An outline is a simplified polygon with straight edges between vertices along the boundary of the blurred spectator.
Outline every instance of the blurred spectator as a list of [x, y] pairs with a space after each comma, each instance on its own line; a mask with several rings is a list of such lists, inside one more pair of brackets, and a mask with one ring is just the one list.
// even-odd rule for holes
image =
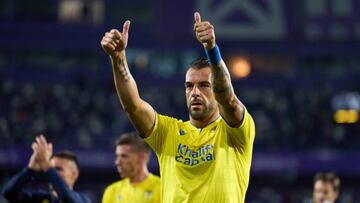
[[[33, 153], [30, 159], [28, 166], [15, 176], [5, 185], [3, 193], [5, 198], [12, 203], [27, 203], [48, 202], [52, 202], [56, 203], [60, 202], [79, 203], [90, 203], [91, 201], [87, 197], [80, 193], [74, 192], [73, 189], [75, 183], [79, 175], [79, 163], [75, 155], [67, 151], [61, 152], [53, 155], [52, 144], [47, 142], [43, 135], [36, 137], [36, 141], [32, 145]], [[33, 181], [39, 174], [44, 174], [47, 182], [49, 185], [49, 190], [32, 190], [30, 191], [25, 189], [25, 185]]]
[[319, 173], [315, 175], [314, 180], [313, 201], [315, 203], [335, 203], [339, 195], [340, 185], [340, 178], [333, 173]]
[[[103, 79], [95, 78], [91, 79], [75, 78], [62, 82], [20, 82], [5, 78], [0, 85], [0, 128], [1, 146], [18, 143], [24, 146], [30, 145], [34, 135], [41, 133], [46, 133], [52, 141], [56, 142], [59, 147], [74, 147], [83, 149], [111, 147], [115, 134], [133, 129], [127, 118], [126, 114], [118, 108], [117, 97], [113, 90], [111, 78]], [[303, 87], [300, 80], [296, 83], [284, 81], [284, 85], [271, 87], [265, 85], [255, 86], [242, 82], [234, 82], [234, 88], [237, 94], [243, 98], [247, 107], [254, 115], [254, 119], [257, 124], [257, 137], [255, 144], [255, 149], [275, 149], [279, 150], [310, 149], [355, 149], [360, 143], [360, 139], [355, 134], [360, 131], [360, 124], [348, 125], [334, 123], [331, 103], [333, 96], [342, 91], [352, 89], [352, 83], [344, 87], [336, 87], [334, 83], [331, 89], [325, 85], [314, 86], [310, 89]], [[177, 86], [163, 86], [155, 84], [140, 83], [142, 92], [145, 99], [153, 104], [159, 112], [169, 112], [171, 116], [180, 115], [181, 119], [187, 120], [184, 92]], [[72, 143], [68, 141], [71, 136]], [[104, 85], [96, 85], [100, 83]]]

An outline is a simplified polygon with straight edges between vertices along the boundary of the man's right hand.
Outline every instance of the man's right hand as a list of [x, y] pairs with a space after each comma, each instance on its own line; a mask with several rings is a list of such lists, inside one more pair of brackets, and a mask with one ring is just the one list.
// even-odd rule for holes
[[29, 161], [28, 168], [29, 168], [34, 171], [40, 171], [41, 169], [40, 165], [37, 160], [37, 153], [35, 147], [36, 149], [36, 144], [35, 141], [32, 145], [33, 152]]
[[52, 167], [50, 160], [53, 151], [52, 148], [52, 144], [47, 142], [46, 138], [42, 135], [36, 137], [36, 141], [32, 144], [33, 153], [30, 159], [28, 166], [31, 169], [35, 171], [42, 171], [46, 172], [50, 167]]
[[113, 58], [119, 57], [121, 53], [124, 53], [127, 46], [128, 40], [128, 33], [130, 25], [130, 21], [128, 20], [123, 24], [123, 28], [122, 32], [120, 32], [116, 29], [112, 29], [110, 32], [106, 32], [104, 36], [101, 41], [101, 45], [104, 50], [106, 54]]
[[51, 157], [52, 157], [53, 149], [52, 144], [47, 142], [46, 138], [42, 135], [41, 135], [37, 137], [36, 138], [36, 144], [35, 149], [37, 154], [36, 159], [42, 171], [46, 172], [52, 165], [50, 161]]

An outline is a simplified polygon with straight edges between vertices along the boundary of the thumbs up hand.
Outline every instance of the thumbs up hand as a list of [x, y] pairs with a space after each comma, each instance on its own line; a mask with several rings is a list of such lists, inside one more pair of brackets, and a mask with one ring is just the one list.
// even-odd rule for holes
[[130, 25], [130, 21], [128, 19], [123, 25], [123, 29], [121, 33], [118, 29], [113, 29], [109, 32], [106, 32], [101, 41], [101, 45], [104, 50], [108, 55], [112, 57], [116, 57], [120, 55], [121, 52], [124, 52], [127, 46], [128, 40], [128, 33]]
[[197, 40], [201, 43], [202, 43], [204, 47], [208, 50], [210, 50], [214, 48], [216, 44], [215, 40], [215, 36], [214, 27], [210, 22], [206, 21], [201, 21], [201, 17], [199, 12], [195, 12], [194, 15], [194, 21], [195, 19], [194, 27], [194, 31], [196, 35]]

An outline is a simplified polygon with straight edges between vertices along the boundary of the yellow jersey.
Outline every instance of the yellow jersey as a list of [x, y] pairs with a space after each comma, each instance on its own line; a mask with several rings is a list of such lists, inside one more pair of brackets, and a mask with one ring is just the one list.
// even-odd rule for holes
[[102, 199], [102, 203], [160, 203], [160, 178], [150, 173], [148, 177], [142, 182], [137, 184], [130, 184], [129, 178], [125, 178], [110, 185], [106, 188]]
[[248, 185], [251, 165], [253, 143], [255, 135], [255, 127], [254, 122], [249, 113], [245, 109], [243, 123], [237, 128], [233, 128], [228, 125], [223, 118], [219, 116], [219, 118], [204, 128], [197, 128], [188, 121], [186, 122], [156, 113], [156, 119], [153, 131], [145, 140], [154, 150], [158, 157], [160, 167], [161, 181], [161, 202], [166, 203], [182, 203], [186, 202], [193, 203], [243, 203]]

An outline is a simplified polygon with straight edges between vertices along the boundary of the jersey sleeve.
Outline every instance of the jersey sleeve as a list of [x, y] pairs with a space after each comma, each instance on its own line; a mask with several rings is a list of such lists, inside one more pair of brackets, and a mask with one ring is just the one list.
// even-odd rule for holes
[[89, 201], [88, 199], [84, 199], [79, 193], [72, 191], [62, 178], [58, 173], [55, 168], [50, 168], [46, 173], [45, 171], [45, 175], [51, 184], [54, 188], [54, 190], [58, 193], [59, 199], [60, 200], [64, 202], [73, 203], [88, 203]]
[[251, 159], [252, 153], [253, 144], [255, 136], [255, 126], [254, 121], [250, 114], [248, 112], [246, 108], [243, 109], [245, 109], [244, 113], [244, 117], [242, 123], [239, 127], [235, 127], [235, 128], [229, 126], [223, 118], [222, 121], [224, 126], [225, 126], [228, 138], [229, 145], [233, 146], [237, 149], [243, 154]]
[[154, 127], [151, 133], [145, 140], [150, 146], [157, 154], [161, 154], [165, 140], [170, 128], [176, 124], [177, 120], [177, 119], [166, 116], [159, 114], [156, 111], [156, 119]]
[[24, 202], [31, 201], [32, 199], [33, 193], [28, 192], [24, 191], [24, 188], [25, 184], [33, 180], [35, 175], [35, 171], [32, 170], [27, 167], [23, 169], [23, 170], [13, 177], [6, 183], [2, 192], [4, 197], [10, 202]]

